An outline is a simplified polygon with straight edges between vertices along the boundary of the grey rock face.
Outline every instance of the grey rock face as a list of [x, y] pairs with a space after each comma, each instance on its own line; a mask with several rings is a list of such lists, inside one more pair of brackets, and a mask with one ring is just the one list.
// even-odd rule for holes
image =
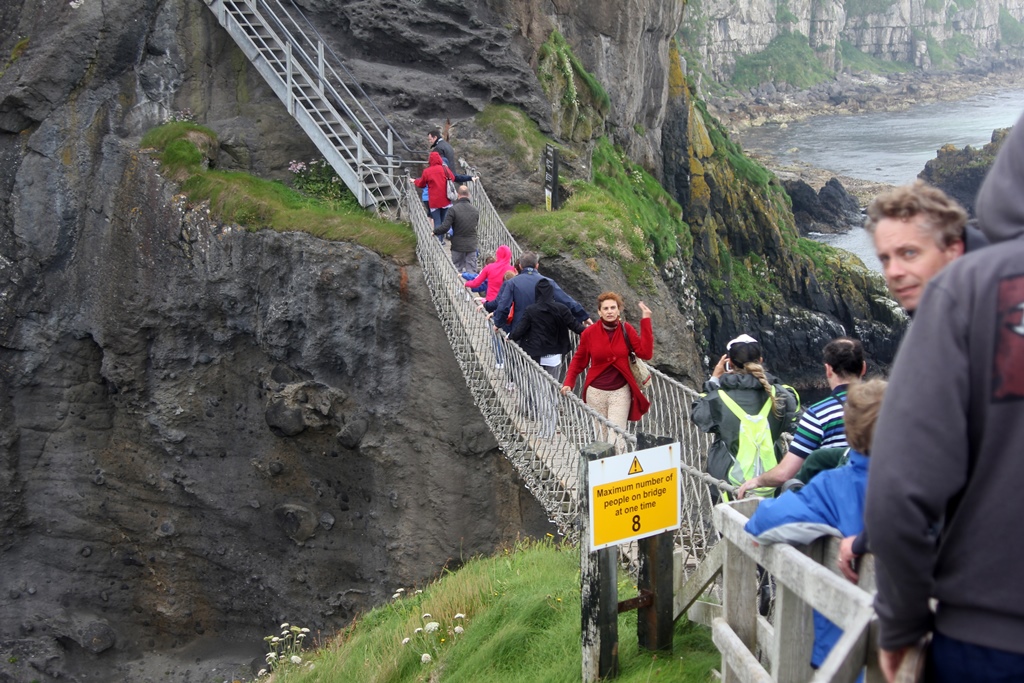
[[863, 220], [857, 200], [847, 192], [836, 178], [831, 178], [817, 193], [803, 180], [784, 180], [783, 185], [792, 202], [792, 208], [798, 229], [805, 235], [811, 232], [846, 232], [853, 226], [862, 224]]
[[763, 51], [775, 37], [790, 32], [798, 32], [805, 36], [821, 61], [829, 68], [841, 68], [841, 42], [845, 41], [866, 53], [885, 60], [908, 62], [925, 69], [933, 67], [929, 53], [927, 37], [940, 44], [957, 36], [963, 36], [981, 53], [995, 53], [1005, 46], [1000, 44], [999, 14], [1001, 5], [1017, 19], [1024, 18], [1024, 2], [1017, 0], [1006, 2], [983, 0], [967, 6], [948, 0], [937, 3], [923, 3], [918, 0], [897, 0], [866, 14], [850, 13], [846, 3], [839, 0], [793, 0], [785, 4], [786, 12], [780, 12], [778, 2], [761, 0], [745, 3], [741, 11], [728, 0], [708, 0], [686, 15], [684, 33], [688, 39], [688, 48], [699, 55], [706, 71], [716, 80], [723, 82], [731, 78], [737, 58]]
[[287, 619], [328, 633], [405, 586], [424, 582], [457, 553], [484, 553], [517, 534], [547, 532], [547, 520], [493, 445], [464, 385], [417, 268], [400, 265], [361, 248], [296, 234], [256, 232], [210, 223], [205, 207], [188, 206], [137, 148], [139, 135], [169, 112], [188, 108], [229, 138], [216, 163], [274, 176], [311, 146], [222, 35], [201, 3], [86, 2], [77, 7], [29, 2], [0, 25], [0, 44], [8, 54], [19, 35], [31, 35], [29, 47], [0, 80], [0, 432], [0, 614], [0, 678], [15, 680], [219, 680], [252, 677], [263, 658], [263, 637]]

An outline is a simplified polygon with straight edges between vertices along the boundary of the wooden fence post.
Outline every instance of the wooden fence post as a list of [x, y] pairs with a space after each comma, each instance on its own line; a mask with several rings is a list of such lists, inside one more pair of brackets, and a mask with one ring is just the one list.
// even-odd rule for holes
[[582, 449], [579, 461], [579, 490], [581, 528], [580, 539], [581, 565], [581, 607], [582, 679], [584, 683], [590, 683], [603, 679], [616, 677], [618, 672], [618, 639], [617, 548], [613, 547], [591, 552], [590, 541], [589, 462], [615, 455], [614, 445], [596, 442]]
[[[726, 543], [723, 564], [724, 601], [723, 610], [725, 621], [748, 650], [752, 652], [756, 642], [758, 583], [756, 573], [756, 564], [731, 542], [724, 538], [718, 543]], [[734, 683], [739, 680], [743, 680], [723, 656], [722, 683]]]

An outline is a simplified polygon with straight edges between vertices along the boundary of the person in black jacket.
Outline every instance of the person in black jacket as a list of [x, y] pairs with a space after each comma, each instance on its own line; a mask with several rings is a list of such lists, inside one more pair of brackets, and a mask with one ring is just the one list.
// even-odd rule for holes
[[451, 258], [453, 263], [460, 272], [470, 271], [476, 272], [478, 268], [477, 253], [478, 248], [477, 239], [477, 227], [479, 219], [479, 212], [470, 200], [468, 186], [460, 185], [458, 189], [458, 200], [449, 208], [441, 225], [434, 229], [434, 235], [442, 236], [451, 229]]
[[[569, 329], [580, 335], [586, 327], [575, 318], [567, 306], [554, 300], [554, 288], [550, 280], [545, 278], [538, 281], [535, 288], [535, 303], [527, 307], [521, 315], [516, 315], [516, 324], [509, 338], [520, 345], [526, 353], [558, 382], [559, 370], [563, 357], [570, 349]], [[541, 437], [548, 438], [554, 434], [556, 417], [557, 384], [542, 388], [540, 404]]]
[[[537, 282], [545, 278], [539, 271], [539, 259], [535, 252], [524, 252], [519, 258], [520, 274], [503, 285], [494, 304], [494, 323], [498, 328], [510, 333], [514, 328], [509, 319], [509, 314], [514, 306], [515, 311], [524, 311], [535, 302], [535, 290]], [[568, 307], [577, 320], [587, 325], [593, 323], [590, 314], [576, 300], [566, 294], [555, 282], [551, 281], [554, 299]]]
[[449, 167], [454, 168], [456, 164], [455, 153], [450, 143], [443, 138], [438, 129], [432, 129], [427, 135], [430, 146], [430, 151], [435, 151], [439, 153]]
[[521, 317], [517, 315], [516, 324], [509, 339], [518, 343], [528, 355], [554, 377], [558, 378], [558, 371], [562, 358], [570, 349], [569, 329], [579, 334], [585, 329], [584, 325], [575, 318], [567, 306], [556, 301], [554, 297], [554, 289], [550, 280], [542, 279], [537, 282], [535, 289], [535, 303], [527, 307]]

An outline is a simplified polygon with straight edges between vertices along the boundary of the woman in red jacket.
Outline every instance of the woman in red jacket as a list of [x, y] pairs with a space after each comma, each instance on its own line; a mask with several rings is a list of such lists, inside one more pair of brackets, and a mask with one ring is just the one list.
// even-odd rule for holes
[[418, 179], [409, 179], [417, 188], [428, 188], [428, 202], [435, 229], [443, 222], [447, 210], [453, 205], [447, 194], [447, 180], [456, 181], [456, 176], [443, 162], [440, 154], [436, 152], [430, 152], [428, 166]]
[[[641, 301], [638, 305], [642, 313], [640, 334], [632, 326], [620, 320], [624, 305], [621, 296], [613, 292], [605, 292], [598, 296], [600, 322], [589, 326], [581, 335], [578, 347], [571, 361], [561, 391], [563, 395], [571, 391], [578, 376], [587, 370], [582, 396], [586, 403], [612, 422], [625, 428], [627, 421], [639, 420], [649, 409], [650, 403], [637, 385], [629, 365], [629, 346], [640, 359], [648, 360], [652, 358], [654, 341], [650, 309]], [[607, 438], [599, 428], [598, 438]], [[628, 347], [625, 334], [630, 338]]]

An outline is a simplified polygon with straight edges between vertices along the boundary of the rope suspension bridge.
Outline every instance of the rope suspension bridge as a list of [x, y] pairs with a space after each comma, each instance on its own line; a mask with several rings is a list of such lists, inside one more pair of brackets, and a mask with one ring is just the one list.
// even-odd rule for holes
[[[711, 499], [709, 485], [729, 487], [703, 473], [703, 461], [712, 437], [701, 432], [689, 419], [690, 407], [698, 392], [652, 368], [652, 381], [647, 391], [652, 407], [641, 420], [624, 429], [608, 421], [584, 403], [576, 394], [560, 395], [560, 383], [503, 334], [495, 332], [488, 318], [480, 310], [445, 249], [433, 235], [433, 224], [424, 211], [417, 192], [404, 191], [402, 206], [418, 237], [417, 254], [436, 309], [474, 399], [504, 453], [564, 535], [575, 537], [579, 524], [578, 462], [582, 448], [597, 440], [616, 444], [622, 453], [647, 446], [678, 441], [682, 446], [682, 527], [677, 541], [684, 554], [683, 566], [695, 566], [717, 538], [711, 527]], [[503, 224], [480, 181], [472, 183], [471, 200], [479, 211], [478, 242], [480, 253], [493, 253], [499, 245], [507, 245], [517, 259], [523, 250]]]
[[[558, 382], [504, 336], [494, 332], [451, 262], [449, 255], [432, 233], [432, 224], [400, 170], [424, 161], [428, 150], [411, 150], [339, 58], [291, 0], [203, 0], [364, 207], [395, 207], [411, 224], [418, 238], [417, 254], [435, 306], [473, 398], [504, 453], [563, 534], [576, 538], [579, 526], [578, 458], [582, 448], [596, 440], [617, 444], [620, 451], [632, 451], [644, 446], [677, 441], [682, 444], [682, 521], [678, 544], [684, 555], [683, 568], [693, 568], [716, 541], [711, 522], [710, 486], [730, 488], [701, 471], [710, 440], [689, 421], [689, 408], [697, 392], [652, 368], [652, 381], [647, 392], [652, 405], [648, 414], [625, 430], [609, 422], [574, 395], [561, 396]], [[473, 182], [470, 196], [480, 213], [477, 242], [481, 253], [492, 253], [501, 243], [509, 246], [517, 260], [523, 250], [507, 230], [479, 182]]]

